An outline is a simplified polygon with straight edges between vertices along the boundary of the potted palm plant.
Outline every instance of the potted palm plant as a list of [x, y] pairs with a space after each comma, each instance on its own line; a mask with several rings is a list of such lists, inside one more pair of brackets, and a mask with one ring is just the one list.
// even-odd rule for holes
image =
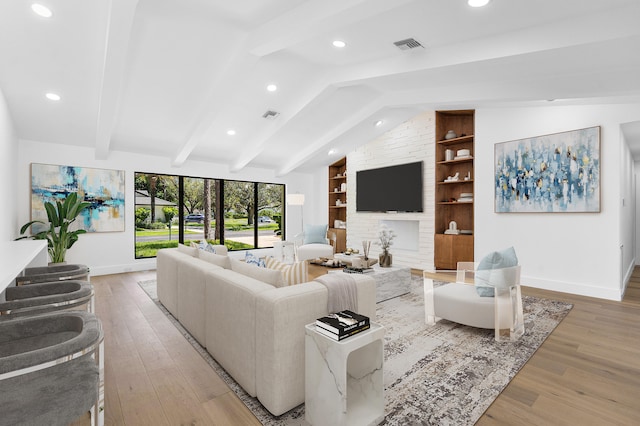
[[48, 224], [40, 220], [31, 221], [22, 226], [20, 230], [20, 235], [23, 235], [33, 224], [38, 223], [49, 226], [48, 227], [34, 234], [17, 238], [18, 240], [27, 238], [34, 239], [47, 240], [48, 244], [48, 251], [51, 259], [51, 263], [64, 263], [67, 250], [72, 247], [78, 239], [78, 235], [86, 232], [86, 230], [81, 229], [70, 231], [69, 227], [77, 218], [82, 211], [91, 205], [91, 203], [78, 199], [77, 193], [71, 193], [63, 201], [49, 202], [45, 202], [44, 206], [47, 214]]

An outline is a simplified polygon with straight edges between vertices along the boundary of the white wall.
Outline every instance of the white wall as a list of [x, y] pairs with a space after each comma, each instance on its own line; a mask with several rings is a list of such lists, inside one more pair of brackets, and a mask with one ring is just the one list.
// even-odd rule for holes
[[635, 265], [640, 265], [640, 161], [634, 163], [635, 199], [634, 221], [635, 251], [636, 256], [635, 261]]
[[0, 222], [0, 242], [9, 241], [17, 237], [19, 232], [18, 214], [17, 210], [13, 206], [16, 201], [17, 190], [14, 183], [18, 170], [17, 162], [18, 154], [18, 140], [6, 102], [3, 94], [0, 90], [0, 183], [0, 200], [3, 200], [4, 205], [2, 209], [2, 219]]
[[622, 278], [620, 282], [620, 294], [623, 295], [627, 284], [631, 277], [635, 266], [636, 252], [635, 240], [636, 228], [635, 214], [636, 210], [635, 180], [635, 171], [633, 158], [629, 147], [622, 132], [620, 132], [621, 151], [620, 160], [620, 177], [621, 198], [619, 203], [621, 211], [620, 224], [620, 247], [621, 255], [620, 272]]
[[[172, 167], [169, 159], [139, 154], [112, 152], [107, 160], [96, 160], [92, 149], [21, 140], [19, 146], [19, 160], [11, 179], [5, 178], [7, 182], [15, 182], [17, 189], [18, 218], [20, 223], [26, 223], [30, 217], [30, 163], [55, 164], [125, 170], [126, 200], [125, 232], [83, 234], [67, 255], [67, 261], [71, 263], [84, 263], [90, 266], [93, 275], [97, 275], [155, 268], [155, 259], [135, 259], [134, 248], [134, 172], [138, 171], [215, 178], [258, 181], [263, 182], [286, 184], [288, 192], [301, 192], [307, 194], [308, 202], [305, 206], [305, 223], [322, 217], [317, 211], [323, 192], [318, 192], [319, 177], [313, 174], [292, 173], [286, 176], [278, 178], [271, 171], [255, 168], [247, 168], [238, 173], [230, 173], [227, 166], [205, 162], [188, 161], [181, 167]], [[287, 226], [287, 236], [294, 235], [299, 229], [289, 229], [299, 221], [298, 211], [288, 208]]]
[[[476, 109], [475, 134], [475, 170], [476, 174], [475, 221], [475, 255], [477, 260], [490, 251], [514, 245], [523, 269], [523, 284], [553, 290], [616, 300], [620, 300], [624, 278], [629, 256], [621, 254], [621, 232], [628, 232], [629, 223], [623, 224], [621, 218], [629, 216], [621, 207], [623, 196], [629, 197], [628, 185], [621, 186], [621, 181], [628, 182], [633, 179], [621, 136], [620, 124], [640, 119], [640, 105], [595, 105], [591, 106], [555, 106], [532, 108]], [[494, 171], [494, 143], [583, 128], [601, 125], [601, 213], [563, 214], [494, 213], [493, 175]]]
[[[417, 232], [413, 235], [417, 240], [417, 248], [409, 248], [411, 241], [402, 244], [401, 237], [391, 249], [394, 265], [401, 265], [419, 269], [433, 269], [434, 212], [434, 199], [435, 177], [434, 173], [435, 149], [435, 113], [432, 111], [423, 113], [387, 132], [382, 136], [348, 154], [347, 159], [347, 246], [362, 250], [362, 240], [378, 241], [377, 235], [381, 221], [389, 222], [397, 221], [395, 225], [389, 225], [397, 231], [405, 227], [403, 222], [411, 222], [411, 225], [417, 225]], [[423, 161], [423, 213], [368, 213], [356, 212], [356, 171], [414, 162]], [[372, 244], [371, 254], [376, 257], [381, 251], [380, 247]], [[404, 237], [410, 239], [410, 235]]]

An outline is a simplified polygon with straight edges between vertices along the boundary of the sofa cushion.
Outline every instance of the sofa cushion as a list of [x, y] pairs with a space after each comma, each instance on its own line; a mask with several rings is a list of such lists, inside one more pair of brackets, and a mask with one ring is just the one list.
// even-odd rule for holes
[[207, 307], [205, 303], [205, 297], [206, 277], [209, 272], [214, 271], [222, 271], [223, 268], [198, 258], [186, 258], [178, 263], [177, 280], [177, 297], [178, 313], [177, 318], [180, 322], [201, 345], [205, 347], [205, 333], [206, 329], [205, 314]]
[[262, 268], [266, 267], [265, 260], [259, 257], [248, 251], [245, 254], [245, 263], [255, 265]]
[[198, 257], [198, 249], [181, 244], [178, 244], [178, 251], [190, 255], [194, 257]]
[[258, 280], [276, 287], [280, 287], [285, 286], [283, 275], [281, 271], [274, 270], [266, 268], [262, 268], [254, 265], [231, 258], [230, 261], [232, 270], [241, 274]]
[[261, 351], [256, 349], [255, 335], [256, 331], [255, 317], [256, 303], [256, 297], [260, 292], [275, 290], [273, 286], [229, 270], [219, 270], [210, 272], [207, 277], [206, 296], [206, 342], [207, 350], [217, 361], [249, 395], [256, 397], [255, 375], [256, 363], [256, 357], [261, 355]]
[[308, 281], [308, 265], [306, 261], [298, 262], [291, 264], [287, 264], [279, 261], [272, 257], [268, 257], [266, 260], [266, 268], [282, 271], [284, 282], [287, 285], [293, 285], [302, 283]]
[[200, 251], [199, 258], [203, 260], [226, 269], [231, 269], [230, 258], [225, 255], [221, 255], [204, 251]]
[[305, 225], [304, 230], [304, 237], [303, 244], [310, 244], [314, 243], [327, 244], [326, 236], [328, 229], [328, 224], [322, 225]]
[[478, 295], [482, 297], [494, 297], [494, 286], [502, 284], [500, 283], [492, 282], [492, 277], [496, 277], [496, 274], [491, 274], [491, 270], [513, 267], [518, 265], [518, 261], [514, 247], [510, 247], [501, 251], [497, 251], [487, 254], [479, 263], [475, 277], [475, 285]]

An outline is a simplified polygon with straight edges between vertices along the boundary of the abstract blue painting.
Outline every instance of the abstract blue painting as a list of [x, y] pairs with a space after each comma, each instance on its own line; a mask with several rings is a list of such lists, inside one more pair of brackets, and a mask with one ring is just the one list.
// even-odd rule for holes
[[31, 168], [31, 220], [48, 221], [44, 205], [45, 201], [53, 202], [64, 199], [69, 193], [76, 192], [79, 198], [91, 203], [90, 207], [84, 210], [72, 226], [73, 229], [84, 229], [88, 232], [105, 232], [124, 231], [125, 199], [125, 171], [68, 166], [52, 165], [32, 163]]
[[600, 126], [523, 139], [495, 144], [495, 211], [499, 213], [508, 212], [600, 212]]

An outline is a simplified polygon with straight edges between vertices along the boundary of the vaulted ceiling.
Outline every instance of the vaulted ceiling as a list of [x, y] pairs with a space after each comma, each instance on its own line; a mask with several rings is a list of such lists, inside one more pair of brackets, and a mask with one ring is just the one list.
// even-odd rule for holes
[[[30, 0], [1, 0], [0, 5], [0, 87], [6, 98], [20, 138], [94, 148], [97, 159], [107, 159], [113, 150], [167, 156], [176, 167], [191, 159], [228, 164], [234, 172], [249, 166], [266, 167], [281, 175], [300, 168], [325, 166], [337, 158], [326, 154], [333, 148], [338, 157], [424, 110], [539, 105], [547, 105], [550, 98], [562, 103], [640, 102], [640, 2], [636, 0], [493, 0], [484, 8], [470, 8], [464, 0], [40, 0], [54, 12], [51, 18], [44, 18], [32, 13]], [[393, 42], [415, 38], [423, 46], [401, 51]], [[47, 92], [59, 93], [61, 100], [56, 102], [44, 98]], [[343, 40], [347, 46], [338, 49], [331, 44], [335, 40]], [[271, 83], [278, 87], [273, 93], [265, 88]], [[276, 117], [263, 118], [268, 111], [276, 112]], [[637, 135], [637, 128], [630, 125], [627, 131]]]

